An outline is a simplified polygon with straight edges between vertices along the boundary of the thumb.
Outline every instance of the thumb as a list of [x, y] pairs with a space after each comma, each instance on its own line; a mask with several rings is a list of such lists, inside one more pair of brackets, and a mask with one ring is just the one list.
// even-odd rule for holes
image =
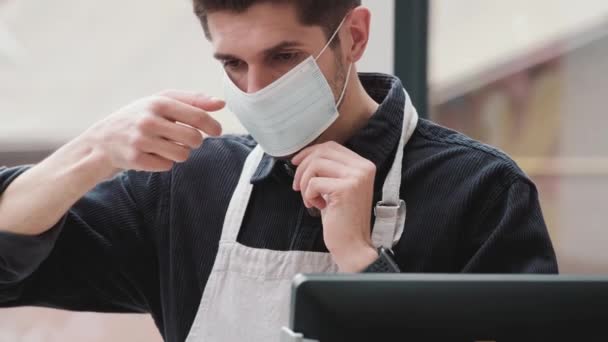
[[218, 98], [199, 93], [175, 90], [167, 90], [158, 94], [158, 95], [167, 97], [175, 100], [206, 111], [211, 112], [220, 110], [225, 107], [225, 101]]

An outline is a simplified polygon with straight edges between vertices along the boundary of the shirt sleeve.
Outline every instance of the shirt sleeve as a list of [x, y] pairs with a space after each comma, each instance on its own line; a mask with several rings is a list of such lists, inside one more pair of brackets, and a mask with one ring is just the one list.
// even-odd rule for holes
[[[38, 236], [29, 236], [0, 232], [0, 307], [29, 306], [44, 306], [70, 310], [108, 312], [150, 312], [151, 306], [159, 304], [158, 271], [154, 235], [154, 228], [162, 213], [163, 195], [167, 175], [159, 173], [124, 172], [112, 179], [101, 183], [79, 200], [53, 228]], [[12, 181], [28, 167], [0, 168], [0, 195]]]
[[488, 206], [481, 211], [479, 224], [466, 241], [470, 257], [462, 272], [484, 273], [558, 273], [558, 267], [555, 253], [540, 207], [537, 190], [531, 181], [524, 179], [517, 179], [509, 186], [504, 188], [494, 200], [488, 201]]
[[[33, 237], [9, 233], [0, 231], [0, 286], [2, 286], [23, 280], [27, 275], [32, 273], [49, 254], [60, 231], [58, 226], [40, 235]], [[28, 169], [28, 167], [24, 167], [8, 168], [4, 167], [0, 169], [0, 194], [3, 193], [11, 182]]]

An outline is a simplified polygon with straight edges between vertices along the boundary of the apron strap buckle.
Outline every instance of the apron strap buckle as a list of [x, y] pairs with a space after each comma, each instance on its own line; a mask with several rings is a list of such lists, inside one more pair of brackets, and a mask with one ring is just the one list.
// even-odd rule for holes
[[406, 202], [400, 199], [397, 203], [385, 201], [379, 201], [374, 208], [375, 222], [372, 234], [372, 241], [375, 247], [384, 247], [390, 249], [398, 242], [402, 235], [406, 216]]
[[397, 217], [400, 209], [405, 206], [405, 202], [400, 199], [398, 203], [393, 203], [386, 201], [379, 201], [374, 208], [374, 213], [375, 217], [380, 218], [388, 218]]

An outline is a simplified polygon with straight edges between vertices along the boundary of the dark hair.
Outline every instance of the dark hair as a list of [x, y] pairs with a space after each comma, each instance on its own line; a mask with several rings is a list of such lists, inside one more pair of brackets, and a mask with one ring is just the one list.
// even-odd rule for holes
[[[239, 13], [247, 10], [250, 6], [261, 3], [291, 4], [295, 6], [299, 17], [300, 23], [304, 25], [317, 26], [321, 26], [328, 38], [335, 31], [345, 15], [353, 8], [361, 5], [361, 0], [193, 0], [194, 12], [200, 20], [204, 31], [207, 38], [210, 38], [208, 26], [208, 14], [219, 11], [231, 11]], [[336, 43], [338, 39], [333, 41]]]

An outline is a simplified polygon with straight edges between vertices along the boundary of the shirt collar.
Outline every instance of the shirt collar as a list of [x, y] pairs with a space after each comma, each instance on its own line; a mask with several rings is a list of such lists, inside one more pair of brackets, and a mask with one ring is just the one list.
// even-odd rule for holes
[[[359, 73], [359, 77], [365, 90], [380, 106], [364, 127], [346, 142], [345, 146], [375, 164], [378, 170], [377, 175], [385, 175], [389, 168], [392, 161], [391, 155], [394, 153], [400, 139], [404, 107], [406, 98], [401, 81], [395, 76], [377, 73]], [[292, 172], [286, 162], [265, 154], [251, 179], [251, 183], [256, 184], [265, 180], [275, 172]], [[284, 166], [279, 168], [278, 164]]]

